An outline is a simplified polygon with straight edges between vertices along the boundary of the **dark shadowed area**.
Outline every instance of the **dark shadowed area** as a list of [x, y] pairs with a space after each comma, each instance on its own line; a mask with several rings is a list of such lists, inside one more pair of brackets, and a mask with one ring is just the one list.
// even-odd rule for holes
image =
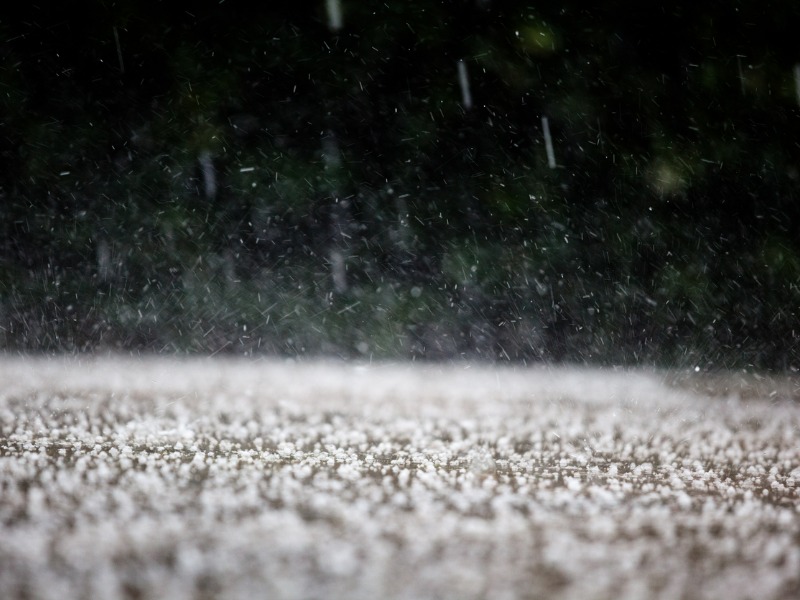
[[800, 328], [800, 149], [800, 56], [797, 45], [797, 2], [672, 3], [667, 7], [611, 1], [589, 11], [577, 2], [535, 3], [511, 0], [248, 2], [17, 2], [0, 10], [0, 347], [10, 351], [59, 352], [110, 350], [213, 354], [537, 361], [774, 369], [797, 369]]

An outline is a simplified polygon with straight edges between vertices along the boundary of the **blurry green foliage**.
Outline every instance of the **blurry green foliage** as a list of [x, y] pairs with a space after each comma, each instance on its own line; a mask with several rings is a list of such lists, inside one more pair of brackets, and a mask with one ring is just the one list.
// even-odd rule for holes
[[[663, 9], [616, 1], [590, 11], [573, 2], [533, 7], [517, 0], [343, 3], [344, 28], [330, 31], [324, 3], [271, 2], [258, 6], [210, 2], [39, 3], [15, 7], [0, 22], [0, 104], [0, 342], [4, 348], [42, 351], [116, 348], [148, 351], [314, 353], [351, 356], [585, 361], [797, 368], [800, 325], [800, 218], [795, 31], [799, 9], [792, 2], [770, 7], [750, 0], [712, 8], [683, 2]], [[458, 73], [459, 60], [466, 65], [473, 107], [464, 106]], [[541, 117], [548, 117], [557, 169], [549, 167]]]

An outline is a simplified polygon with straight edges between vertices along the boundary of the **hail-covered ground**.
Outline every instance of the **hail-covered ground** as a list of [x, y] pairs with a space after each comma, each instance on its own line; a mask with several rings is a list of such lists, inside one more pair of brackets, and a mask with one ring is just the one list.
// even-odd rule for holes
[[28, 359], [0, 358], [0, 599], [105, 599], [284, 598], [288, 599], [653, 598], [799, 598], [800, 586], [800, 383], [790, 377], [763, 379], [734, 374], [709, 376], [642, 371], [495, 367], [472, 365], [366, 365], [201, 359]]

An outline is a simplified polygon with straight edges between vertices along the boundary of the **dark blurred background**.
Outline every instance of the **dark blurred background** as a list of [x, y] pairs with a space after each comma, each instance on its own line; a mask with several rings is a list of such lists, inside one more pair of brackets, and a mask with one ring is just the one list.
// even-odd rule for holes
[[367, 358], [472, 359], [775, 369], [797, 368], [800, 337], [800, 3], [787, 1], [677, 2], [662, 8], [639, 2], [608, 2], [588, 11], [583, 3], [480, 0], [194, 2], [34, 2], [0, 8], [0, 344], [6, 351], [109, 351], [300, 354]]

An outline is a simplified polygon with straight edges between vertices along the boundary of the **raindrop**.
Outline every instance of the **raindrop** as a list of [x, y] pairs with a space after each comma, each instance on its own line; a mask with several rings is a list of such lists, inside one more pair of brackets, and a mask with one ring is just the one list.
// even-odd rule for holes
[[340, 0], [326, 0], [326, 7], [328, 15], [328, 23], [330, 31], [339, 31], [343, 25], [343, 19]]
[[541, 120], [548, 163], [549, 168], [554, 169], [557, 167], [556, 162], [551, 134], [549, 124], [549, 119], [543, 115]]
[[458, 68], [458, 77], [462, 95], [462, 105], [466, 110], [470, 110], [472, 106], [472, 99], [468, 75], [467, 66], [463, 60], [459, 60], [457, 64]]

